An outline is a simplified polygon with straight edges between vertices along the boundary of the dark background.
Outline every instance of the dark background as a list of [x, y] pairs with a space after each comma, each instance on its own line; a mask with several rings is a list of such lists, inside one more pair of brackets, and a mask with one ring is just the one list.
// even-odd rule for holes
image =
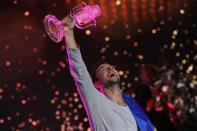
[[[32, 130], [49, 130], [53, 131], [64, 130], [90, 130], [87, 118], [73, 81], [69, 73], [64, 41], [55, 44], [47, 35], [43, 23], [44, 16], [48, 14], [52, 14], [61, 19], [67, 15], [71, 9], [79, 4], [81, 0], [1, 0], [0, 3], [0, 131], [19, 130], [29, 131]], [[196, 64], [197, 58], [197, 35], [196, 28], [197, 20], [196, 11], [197, 0], [166, 0], [137, 0], [133, 3], [135, 0], [86, 0], [85, 2], [100, 5], [103, 13], [97, 20], [97, 26], [88, 28], [83, 30], [75, 29], [76, 41], [80, 46], [83, 56], [90, 73], [93, 69], [95, 64], [103, 60], [118, 66], [118, 70], [123, 73], [121, 85], [124, 91], [135, 93], [133, 90], [139, 83], [138, 73], [141, 66], [146, 64], [157, 65], [172, 65], [185, 74], [192, 74], [196, 80], [197, 68]], [[191, 71], [187, 72], [189, 66], [193, 67]], [[153, 121], [154, 124], [158, 125], [159, 121]], [[90, 36], [86, 33], [90, 31]], [[133, 6], [137, 6], [135, 10]], [[147, 7], [144, 10], [143, 6]], [[135, 16], [133, 12], [137, 13]], [[143, 15], [144, 11], [146, 15]]]

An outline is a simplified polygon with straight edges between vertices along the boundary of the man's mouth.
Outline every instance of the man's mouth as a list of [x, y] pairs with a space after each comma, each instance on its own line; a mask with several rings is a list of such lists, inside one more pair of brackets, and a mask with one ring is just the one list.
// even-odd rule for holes
[[111, 73], [107, 76], [110, 78], [114, 77], [116, 75], [113, 73]]

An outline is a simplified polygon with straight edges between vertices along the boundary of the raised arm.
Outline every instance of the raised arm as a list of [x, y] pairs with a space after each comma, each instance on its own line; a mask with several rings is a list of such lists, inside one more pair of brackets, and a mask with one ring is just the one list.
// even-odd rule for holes
[[65, 39], [66, 47], [68, 48], [77, 49], [78, 47], [78, 46], [75, 40], [74, 36], [74, 32], [73, 30], [75, 26], [75, 21], [69, 16], [68, 16], [64, 18], [62, 22], [63, 22], [64, 29]]
[[71, 74], [75, 81], [75, 83], [80, 94], [83, 99], [88, 103], [92, 101], [95, 96], [96, 98], [99, 94], [99, 93], [96, 88], [95, 89], [91, 78], [84, 62], [81, 55], [79, 47], [76, 42], [74, 37], [74, 33], [73, 29], [75, 25], [75, 21], [71, 18], [68, 16], [63, 20], [64, 24], [65, 40], [67, 52], [68, 57], [69, 61], [69, 66]]

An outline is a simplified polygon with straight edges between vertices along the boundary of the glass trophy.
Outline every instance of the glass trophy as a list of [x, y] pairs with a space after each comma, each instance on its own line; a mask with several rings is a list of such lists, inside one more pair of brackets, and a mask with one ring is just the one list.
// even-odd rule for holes
[[[90, 26], [96, 26], [96, 22], [95, 18], [101, 15], [101, 10], [99, 6], [97, 5], [88, 5], [84, 2], [81, 3], [81, 4], [75, 7], [70, 11], [70, 15], [75, 21], [75, 26], [80, 29], [84, 29]], [[62, 40], [64, 36], [64, 32], [63, 27], [62, 20], [58, 20], [54, 15], [47, 15], [46, 17], [45, 15], [44, 22], [45, 28], [47, 33], [52, 40], [57, 43], [61, 41]]]

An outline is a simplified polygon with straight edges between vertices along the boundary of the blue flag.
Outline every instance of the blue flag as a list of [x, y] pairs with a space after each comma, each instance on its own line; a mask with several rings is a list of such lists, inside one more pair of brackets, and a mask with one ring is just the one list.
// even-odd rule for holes
[[134, 117], [136, 121], [139, 131], [156, 131], [156, 129], [150, 121], [146, 114], [144, 112], [134, 99], [127, 94], [125, 93], [122, 94], [122, 95], [125, 102], [128, 106]]

